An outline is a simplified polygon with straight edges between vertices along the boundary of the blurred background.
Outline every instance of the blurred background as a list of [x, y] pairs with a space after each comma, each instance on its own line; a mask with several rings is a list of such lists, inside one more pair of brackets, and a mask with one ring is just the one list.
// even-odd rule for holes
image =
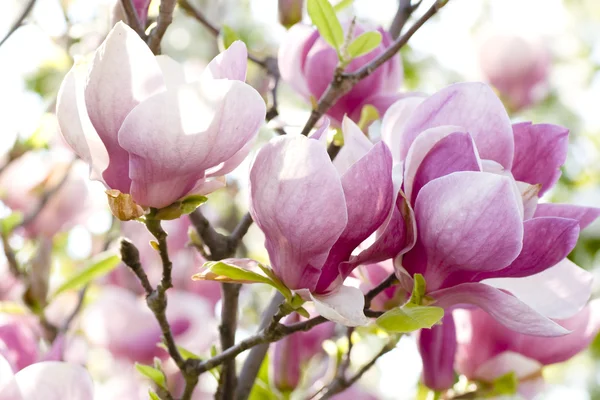
[[[99, 280], [82, 288], [60, 289], [63, 282], [121, 235], [137, 239], [142, 252], [149, 252], [148, 237], [135, 226], [115, 223], [106, 207], [102, 184], [86, 180], [87, 168], [72, 160], [58, 133], [54, 109], [60, 83], [75, 59], [92, 53], [111, 28], [115, 7], [115, 0], [37, 0], [25, 21], [0, 47], [0, 217], [7, 221], [17, 212], [27, 215], [42, 203], [44, 193], [59, 186], [67, 201], [49, 208], [43, 221], [31, 221], [6, 239], [21, 264], [33, 269], [41, 256], [52, 260], [48, 293], [56, 293], [46, 314], [53, 326], [62, 326], [82, 297], [83, 310], [65, 332], [67, 355], [74, 360], [86, 361], [98, 385], [99, 399], [147, 398], [147, 384], [131, 369], [131, 355], [123, 355], [125, 349], [144, 335], [142, 327], [152, 325], [135, 295], [141, 293], [133, 277], [121, 265]], [[600, 3], [596, 0], [452, 0], [412, 38], [401, 54], [404, 66], [404, 90], [431, 93], [456, 81], [486, 81], [493, 85], [506, 105], [513, 120], [560, 124], [570, 129], [570, 150], [559, 184], [545, 196], [548, 200], [600, 207]], [[217, 25], [230, 27], [256, 56], [275, 56], [285, 28], [278, 21], [277, 0], [195, 0], [190, 2]], [[187, 330], [185, 342], [206, 356], [214, 339], [206, 331], [216, 332], [215, 309], [219, 307], [217, 287], [187, 281], [203, 260], [186, 246], [189, 221], [167, 225], [180, 264], [181, 283], [176, 288], [183, 304], [193, 304], [195, 329]], [[404, 337], [396, 350], [384, 356], [359, 384], [380, 399], [414, 399], [419, 393], [420, 359], [413, 338]], [[541, 399], [600, 399], [600, 340], [596, 340], [589, 350], [566, 363], [545, 368], [544, 375], [549, 384]], [[198, 74], [222, 46], [223, 38], [216, 39], [208, 30], [178, 8], [163, 41], [162, 52], [183, 63], [188, 75]], [[247, 209], [246, 179], [248, 159], [231, 175], [228, 187], [213, 194], [204, 208], [206, 215], [225, 231], [232, 228]], [[300, 130], [307, 118], [311, 107], [282, 82], [279, 91], [279, 117], [261, 130], [262, 143], [270, 138], [277, 127], [285, 126], [288, 131]], [[25, 317], [21, 294], [35, 291], [35, 281], [19, 288], [9, 284], [11, 263], [3, 255], [0, 262], [0, 325]], [[339, 15], [388, 28], [397, 9], [397, 0], [353, 0]], [[600, 223], [587, 227], [570, 259], [597, 276], [593, 298], [600, 294]], [[242, 291], [239, 338], [252, 334], [271, 292], [259, 286]], [[26, 0], [3, 0], [0, 16], [0, 38], [4, 38], [30, 1]], [[267, 261], [260, 232], [254, 225], [243, 243], [246, 255]], [[259, 67], [249, 63], [248, 82], [266, 97], [269, 91], [269, 79]], [[371, 358], [374, 338], [362, 341], [352, 355], [357, 365]], [[140, 323], [134, 330], [130, 317], [115, 318], [130, 309]], [[152, 0], [149, 13], [150, 21], [158, 15], [159, 0]], [[204, 376], [202, 384], [207, 391], [215, 389], [210, 376]], [[264, 390], [256, 398], [278, 398]], [[136, 355], [137, 359], [153, 358], [153, 352]], [[429, 7], [426, 0], [417, 15]], [[186, 314], [183, 307], [172, 312]], [[131, 343], [122, 337], [131, 334]], [[268, 372], [260, 378], [268, 382]], [[377, 122], [369, 129], [378, 130]], [[66, 175], [68, 183], [59, 182]]]

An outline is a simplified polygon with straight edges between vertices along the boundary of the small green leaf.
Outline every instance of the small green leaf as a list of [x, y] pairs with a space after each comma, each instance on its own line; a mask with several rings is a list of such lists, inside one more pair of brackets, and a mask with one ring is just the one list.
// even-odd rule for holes
[[381, 34], [376, 31], [372, 31], [368, 32], [365, 32], [357, 37], [348, 45], [347, 50], [349, 56], [353, 59], [359, 57], [368, 53], [378, 47], [381, 42], [382, 38]]
[[93, 259], [91, 263], [65, 281], [53, 294], [50, 298], [54, 298], [65, 291], [78, 289], [89, 283], [93, 280], [106, 274], [113, 270], [121, 261], [120, 257], [116, 255], [108, 255], [108, 251], [107, 253], [103, 253]]
[[153, 391], [150, 388], [149, 390], [149, 394], [150, 400], [161, 400], [157, 394]]
[[202, 204], [206, 202], [209, 199], [205, 196], [193, 195], [185, 198], [181, 200], [177, 201], [170, 205], [163, 208], [157, 210], [152, 216], [152, 218], [160, 220], [172, 220], [181, 217], [181, 215], [188, 214], [192, 212]]
[[511, 396], [516, 394], [517, 392], [519, 381], [517, 377], [514, 372], [510, 372], [503, 375], [496, 379], [492, 383], [492, 388], [490, 392], [486, 393], [486, 397]]
[[136, 362], [135, 365], [136, 370], [149, 379], [155, 383], [160, 387], [166, 389], [166, 379], [162, 371], [154, 367], [147, 365], [141, 364]]
[[335, 4], [334, 9], [336, 13], [339, 12], [348, 7], [352, 4], [354, 0], [342, 0]]
[[230, 27], [226, 25], [222, 25], [219, 35], [219, 39], [218, 39], [221, 50], [225, 50], [231, 46], [236, 40], [240, 40], [239, 35]]
[[413, 279], [414, 279], [413, 289], [409, 303], [417, 305], [421, 305], [421, 304], [426, 292], [426, 282], [422, 274], [415, 274]]
[[181, 208], [182, 214], [188, 214], [192, 212], [197, 208], [209, 199], [205, 196], [195, 195], [191, 195], [181, 200]]
[[444, 311], [441, 307], [427, 306], [421, 306], [408, 303], [402, 307], [393, 309], [380, 316], [376, 321], [377, 325], [386, 330], [391, 332], [404, 333], [409, 333], [424, 328], [430, 328], [444, 317]]
[[0, 220], [0, 228], [2, 233], [6, 235], [12, 232], [18, 225], [22, 223], [24, 217], [21, 212], [16, 211], [12, 213], [6, 217]]
[[[196, 359], [200, 360], [202, 358], [201, 357], [186, 349], [180, 346], [176, 346], [180, 354], [184, 359], [184, 360], [191, 359]], [[161, 348], [168, 352], [168, 347], [163, 342], [157, 344], [157, 347]]]
[[302, 307], [300, 307], [295, 310], [298, 314], [306, 318], [310, 318], [310, 315], [306, 309]]
[[308, 0], [307, 9], [309, 15], [314, 25], [315, 25], [323, 39], [339, 52], [344, 42], [344, 32], [333, 7], [328, 0]]

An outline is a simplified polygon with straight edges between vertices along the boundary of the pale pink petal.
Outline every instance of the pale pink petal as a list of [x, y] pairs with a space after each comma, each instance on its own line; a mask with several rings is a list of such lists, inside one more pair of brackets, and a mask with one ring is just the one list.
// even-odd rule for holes
[[9, 361], [0, 353], [0, 395], [8, 400], [13, 400], [21, 399], [18, 392], [18, 388], [14, 379], [13, 370]]
[[79, 365], [53, 361], [47, 361], [34, 364], [22, 370], [15, 375], [15, 379], [22, 394], [23, 400], [39, 400], [42, 392], [44, 400], [72, 400], [93, 399], [94, 395], [94, 387], [92, 379], [87, 370]]
[[566, 329], [539, 313], [517, 298], [491, 286], [480, 283], [464, 283], [453, 287], [429, 293], [432, 298], [436, 300], [434, 304], [447, 310], [453, 307], [468, 306], [476, 306], [482, 309], [500, 323], [509, 329], [529, 335], [544, 336], [561, 336], [570, 333]]
[[[521, 379], [531, 376], [540, 372], [543, 365], [535, 360], [512, 351], [508, 351], [502, 353], [495, 357], [489, 360], [478, 368], [475, 374], [474, 378], [483, 380], [487, 382], [491, 382], [500, 377], [511, 372], [515, 374], [516, 378]], [[565, 338], [564, 337], [557, 339], [561, 341]]]
[[387, 218], [394, 203], [395, 197], [392, 179], [392, 161], [390, 152], [385, 143], [379, 141], [369, 152], [350, 167], [341, 178], [342, 185], [346, 201], [348, 221], [345, 229], [331, 250], [324, 266], [316, 290], [318, 292], [325, 292], [340, 272], [345, 279], [354, 267], [350, 264], [339, 265], [348, 260], [355, 248], [381, 226]]
[[249, 141], [236, 153], [231, 157], [216, 167], [210, 168], [206, 170], [206, 177], [222, 176], [234, 170], [244, 161], [251, 151], [255, 143], [254, 138]]
[[420, 133], [429, 128], [445, 125], [454, 125], [461, 126], [472, 135], [482, 159], [490, 159], [496, 161], [505, 167], [509, 169], [513, 162], [514, 142], [512, 128], [509, 118], [501, 102], [488, 85], [481, 83], [458, 83], [449, 86], [429, 97], [415, 109], [406, 125], [402, 134], [400, 153], [401, 159], [406, 155], [411, 144]]
[[304, 72], [305, 62], [307, 54], [312, 46], [319, 36], [318, 31], [310, 26], [300, 24], [296, 24], [287, 31], [279, 47], [278, 60], [279, 71], [282, 79], [288, 83], [298, 92], [307, 99], [310, 96]]
[[320, 125], [309, 137], [313, 139], [321, 141], [325, 144], [327, 143], [327, 133], [330, 126], [330, 122], [331, 122], [329, 118], [325, 116], [323, 116], [321, 120], [321, 124]]
[[364, 306], [364, 296], [360, 289], [342, 285], [332, 292], [324, 295], [311, 294], [311, 298], [314, 303], [316, 311], [322, 316], [331, 321], [336, 322], [345, 326], [359, 326], [368, 324], [369, 320], [364, 314], [363, 310]]
[[546, 216], [568, 218], [577, 220], [582, 230], [596, 220], [600, 215], [600, 208], [573, 205], [569, 204], [560, 204], [544, 203], [538, 205], [535, 212], [534, 217], [544, 217]]
[[56, 114], [61, 133], [66, 142], [77, 155], [90, 165], [91, 178], [103, 181], [102, 174], [109, 164], [108, 152], [99, 137], [89, 118], [84, 99], [84, 87], [88, 66], [85, 62], [76, 62], [64, 78], [57, 96]]
[[524, 182], [519, 181], [515, 181], [518, 189], [519, 189], [523, 201], [524, 215], [524, 220], [530, 219], [535, 215], [535, 211], [537, 207], [539, 198], [539, 194], [541, 186], [538, 184], [534, 185], [528, 184]]
[[441, 325], [435, 325], [429, 329], [420, 329], [419, 334], [418, 344], [423, 364], [423, 373], [422, 378], [423, 382], [428, 388], [439, 391], [450, 389], [454, 384], [455, 377], [454, 370], [454, 360], [457, 347], [456, 338], [456, 330], [454, 320], [450, 312], [442, 318]]
[[407, 122], [414, 111], [427, 97], [420, 95], [415, 96], [405, 97], [391, 105], [383, 116], [381, 128], [381, 138], [389, 147], [392, 153], [393, 158], [395, 162], [401, 162], [407, 154], [401, 154], [402, 136]]
[[549, 124], [539, 124], [533, 125], [529, 122], [513, 124], [513, 129], [515, 144], [515, 156], [511, 170], [515, 179], [533, 184], [541, 184], [540, 196], [553, 186], [560, 176], [560, 167], [566, 162], [569, 130], [560, 126]]
[[204, 177], [204, 171], [225, 162], [239, 151], [256, 135], [265, 115], [265, 104], [259, 94], [247, 84], [234, 80], [212, 80], [210, 85], [205, 81], [201, 86], [195, 83], [182, 85], [173, 90], [160, 93], [143, 102], [130, 113], [119, 132], [119, 144], [130, 153], [130, 177], [132, 181], [130, 193], [138, 204], [159, 208], [169, 205], [190, 191], [198, 181]]
[[481, 171], [481, 165], [475, 145], [471, 136], [459, 127], [453, 126], [442, 126], [429, 129], [419, 135], [412, 144], [406, 157], [405, 166], [404, 189], [407, 197], [413, 205], [419, 191], [425, 184], [434, 179], [458, 171]]
[[239, 40], [237, 40], [231, 44], [228, 48], [215, 57], [208, 65], [204, 71], [201, 80], [202, 81], [209, 79], [223, 79], [236, 80], [244, 82], [246, 80], [247, 60], [247, 51], [245, 43]]
[[103, 171], [103, 178], [109, 187], [125, 193], [129, 192], [130, 180], [128, 174], [129, 157], [127, 151], [121, 148], [118, 141], [118, 132], [127, 115], [142, 101], [166, 88], [162, 73], [153, 54], [138, 34], [122, 22], [117, 22], [97, 51], [91, 64], [85, 89], [85, 104], [91, 121], [108, 152], [110, 160], [108, 167]]
[[186, 77], [185, 72], [183, 66], [178, 62], [174, 60], [170, 57], [165, 55], [156, 55], [156, 61], [162, 72], [165, 83], [167, 89], [172, 89], [178, 86], [186, 83]]
[[415, 216], [418, 228], [418, 241], [423, 248], [427, 259], [426, 279], [429, 286], [437, 288], [448, 275], [459, 270], [476, 271], [492, 271], [506, 267], [517, 257], [522, 248], [523, 226], [517, 200], [514, 195], [511, 180], [506, 177], [488, 173], [467, 171], [454, 173], [434, 180], [425, 185], [418, 194], [415, 207]]
[[534, 275], [521, 278], [500, 278], [486, 279], [483, 283], [508, 291], [538, 312], [550, 318], [561, 319], [570, 317], [582, 309], [590, 297], [593, 278], [592, 274], [581, 268], [569, 260], [565, 258], [554, 266]]
[[369, 152], [373, 146], [373, 144], [356, 124], [351, 119], [346, 116], [345, 115], [342, 124], [342, 130], [344, 138], [344, 144], [335, 158], [333, 163], [340, 175], [344, 174], [350, 167]]
[[250, 173], [251, 214], [266, 236], [265, 245], [269, 253], [273, 269], [290, 289], [308, 288], [313, 289], [320, 270], [331, 248], [345, 228], [347, 223], [346, 203], [340, 179], [323, 145], [317, 141], [299, 135], [295, 136], [289, 135], [273, 139], [258, 152]]

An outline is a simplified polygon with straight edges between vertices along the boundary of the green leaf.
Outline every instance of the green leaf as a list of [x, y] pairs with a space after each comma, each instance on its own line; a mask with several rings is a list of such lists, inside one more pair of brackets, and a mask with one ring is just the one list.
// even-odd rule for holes
[[348, 7], [352, 4], [354, 0], [342, 0], [335, 4], [334, 8], [335, 13], [339, 12]]
[[51, 298], [54, 298], [65, 291], [78, 289], [89, 283], [95, 279], [108, 273], [114, 269], [121, 261], [120, 257], [116, 255], [110, 255], [106, 252], [93, 259], [90, 264], [65, 281], [52, 295]]
[[150, 400], [161, 400], [157, 394], [153, 391], [150, 388], [149, 390], [149, 394]]
[[226, 25], [222, 25], [219, 35], [219, 42], [221, 50], [225, 50], [231, 46], [236, 40], [240, 40], [239, 35], [230, 27]]
[[417, 305], [421, 305], [422, 301], [425, 296], [426, 290], [426, 282], [422, 274], [415, 274], [413, 279], [414, 279], [413, 289], [409, 303]]
[[492, 383], [492, 388], [490, 392], [486, 393], [486, 397], [511, 396], [516, 394], [517, 392], [519, 381], [517, 377], [513, 371], [503, 375], [496, 379]]
[[136, 370], [149, 379], [155, 383], [160, 387], [166, 389], [166, 379], [162, 371], [154, 367], [147, 365], [141, 364], [136, 362], [135, 365]]
[[382, 40], [382, 36], [379, 32], [375, 31], [371, 31], [369, 32], [365, 32], [357, 37], [348, 45], [347, 50], [349, 56], [353, 59], [359, 57], [368, 53], [378, 47]]
[[433, 306], [421, 306], [408, 303], [402, 307], [393, 309], [380, 316], [376, 321], [377, 325], [386, 330], [391, 332], [404, 333], [409, 333], [424, 328], [430, 328], [444, 317], [444, 311], [442, 308]]
[[206, 202], [209, 199], [205, 196], [193, 195], [185, 198], [181, 200], [177, 201], [170, 205], [160, 209], [156, 210], [152, 218], [160, 220], [172, 220], [181, 217], [181, 215], [188, 214], [192, 212], [202, 204]]
[[6, 217], [0, 220], [0, 229], [3, 234], [8, 234], [23, 221], [23, 214], [17, 211], [12, 213]]
[[314, 25], [315, 25], [323, 39], [339, 52], [344, 42], [344, 32], [333, 7], [328, 0], [308, 0], [307, 9], [309, 15]]

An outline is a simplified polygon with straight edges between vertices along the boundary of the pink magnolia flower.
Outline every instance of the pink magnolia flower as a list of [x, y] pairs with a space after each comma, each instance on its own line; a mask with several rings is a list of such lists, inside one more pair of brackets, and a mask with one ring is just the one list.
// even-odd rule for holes
[[[33, 364], [19, 371], [15, 374], [7, 360], [0, 354], [0, 397], [4, 400], [36, 400], [42, 398], [49, 400], [92, 400], [94, 396], [94, 389], [93, 382], [88, 372], [81, 366], [64, 362], [46, 361]], [[43, 396], [39, 393], [43, 389]]]
[[[308, 101], [312, 97], [318, 100], [324, 92], [332, 80], [338, 61], [337, 51], [323, 39], [315, 28], [301, 24], [296, 24], [287, 33], [279, 49], [278, 59], [281, 77], [292, 86], [294, 90]], [[403, 73], [401, 60], [397, 55], [385, 63], [372, 74], [355, 85], [352, 90], [340, 98], [327, 114], [333, 121], [335, 125], [340, 126], [344, 115], [349, 115], [354, 121], [358, 122], [363, 106], [370, 104], [376, 107], [382, 115], [393, 102], [399, 98], [398, 90], [403, 80]], [[392, 43], [391, 35], [379, 27], [382, 38], [381, 44], [373, 51], [355, 59], [347, 66], [346, 71], [351, 72], [360, 68], [385, 51]], [[366, 26], [357, 23], [354, 28], [354, 38], [369, 29]]]
[[544, 366], [566, 361], [585, 349], [592, 341], [600, 330], [599, 300], [594, 300], [574, 316], [556, 321], [562, 326], [571, 331], [567, 336], [556, 338], [529, 336], [511, 331], [480, 310], [458, 310], [454, 312], [457, 328], [458, 350], [456, 354], [456, 370], [470, 379], [490, 382], [507, 373], [513, 372], [520, 381], [519, 392], [528, 397], [532, 390], [538, 392], [541, 388], [541, 370]]
[[[161, 342], [161, 330], [154, 316], [145, 303], [144, 299], [116, 286], [106, 286], [97, 300], [85, 309], [82, 315], [82, 327], [91, 344], [108, 349], [114, 356], [144, 363], [152, 363], [153, 357], [167, 357], [167, 353], [156, 345]], [[175, 291], [169, 294], [169, 303], [167, 309], [167, 315], [174, 335], [178, 344], [191, 351], [199, 353], [205, 351], [212, 342], [213, 338], [208, 332], [213, 332], [210, 328], [214, 327], [212, 313], [208, 304], [203, 298], [189, 293]]]
[[[410, 277], [417, 273], [423, 274], [427, 283], [427, 294], [436, 305], [449, 309], [467, 304], [482, 308], [508, 328], [525, 333], [546, 336], [565, 334], [565, 329], [547, 318], [568, 317], [583, 307], [590, 294], [591, 275], [564, 260], [576, 243], [579, 232], [600, 214], [599, 209], [566, 205], [537, 204], [538, 195], [549, 189], [558, 179], [560, 167], [566, 158], [567, 130], [553, 125], [511, 124], [503, 105], [487, 85], [478, 83], [461, 83], [450, 86], [427, 98], [415, 97], [400, 100], [389, 109], [383, 120], [382, 137], [390, 146], [397, 162], [404, 163], [403, 191], [414, 210], [418, 236], [415, 246], [397, 260], [399, 279], [411, 290]], [[522, 277], [530, 277], [533, 289], [525, 294], [521, 282]], [[548, 290], [549, 297], [538, 295]]]
[[[28, 152], [22, 156], [10, 163], [0, 176], [0, 186], [2, 201], [12, 209], [23, 213], [25, 219], [36, 212], [36, 217], [28, 223], [23, 226], [26, 234], [33, 237], [40, 236], [51, 238], [57, 233], [68, 229], [79, 223], [84, 222], [99, 206], [93, 200], [86, 176], [84, 163], [77, 162], [69, 168], [72, 157], [66, 150], [55, 148], [49, 151], [44, 150]], [[64, 177], [68, 174], [64, 183], [49, 197], [42, 209], [38, 212], [43, 196], [55, 190]]]
[[64, 79], [58, 97], [57, 114], [61, 131], [66, 141], [81, 158], [90, 164], [92, 178], [100, 180], [109, 188], [131, 195], [132, 200], [139, 206], [161, 208], [192, 194], [206, 194], [224, 185], [222, 176], [236, 167], [249, 152], [249, 143], [255, 136], [264, 118], [265, 105], [259, 94], [245, 82], [247, 52], [243, 42], [237, 42], [210, 62], [198, 81], [187, 84], [180, 65], [166, 56], [154, 56], [137, 34], [120, 21], [113, 28], [88, 65], [83, 62], [76, 63]]
[[3, 316], [0, 320], [0, 357], [3, 357], [10, 365], [13, 371], [17, 372], [39, 360], [40, 354], [40, 350], [38, 344], [41, 338], [41, 333], [34, 323], [33, 319], [22, 316]]
[[501, 95], [513, 109], [518, 110], [534, 104], [542, 99], [548, 92], [548, 82], [551, 64], [551, 58], [547, 47], [539, 40], [534, 40], [512, 35], [497, 35], [488, 37], [481, 46], [479, 57], [481, 69], [489, 82], [499, 91]]
[[[293, 391], [300, 384], [306, 365], [313, 357], [324, 353], [322, 346], [323, 341], [332, 337], [335, 329], [335, 324], [331, 323], [324, 323], [306, 332], [297, 332], [282, 339], [274, 344], [273, 351], [271, 358], [271, 370], [272, 380], [276, 388], [281, 391], [286, 392]], [[301, 321], [301, 317], [296, 313], [291, 313], [284, 321], [285, 324], [293, 324]]]
[[[364, 299], [360, 289], [341, 285], [357, 265], [381, 261], [401, 252], [411, 241], [410, 216], [403, 215], [403, 200], [398, 194], [398, 183], [393, 180], [391, 155], [385, 143], [372, 144], [349, 118], [345, 118], [343, 129], [346, 145], [332, 164], [321, 139], [290, 135], [273, 139], [258, 152], [250, 171], [250, 211], [256, 223], [266, 235], [265, 243], [274, 273], [292, 290], [309, 291], [318, 313], [331, 320], [347, 325], [358, 325], [366, 322], [363, 312]], [[380, 234], [371, 245], [365, 248], [358, 247], [377, 230]]]

